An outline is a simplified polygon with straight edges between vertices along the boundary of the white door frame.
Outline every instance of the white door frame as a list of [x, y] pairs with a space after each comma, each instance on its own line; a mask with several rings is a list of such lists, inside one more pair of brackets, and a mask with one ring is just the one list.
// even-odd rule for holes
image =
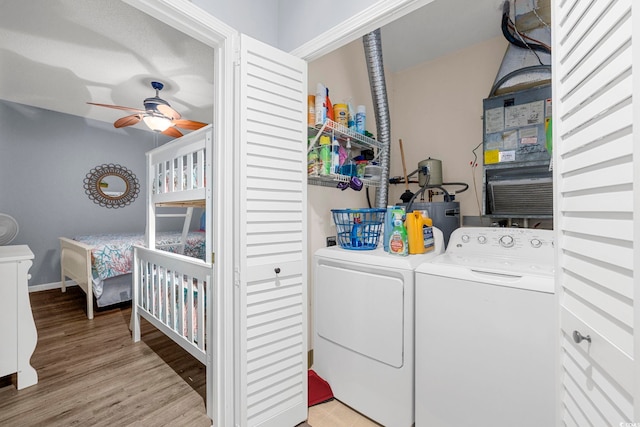
[[[233, 162], [233, 143], [223, 143], [234, 140], [234, 116], [233, 112], [234, 98], [234, 65], [238, 32], [213, 16], [186, 0], [121, 0], [133, 7], [211, 47], [214, 55], [214, 89], [212, 95], [214, 108], [211, 120], [213, 124], [213, 161], [212, 181], [221, 185], [213, 185], [213, 217], [211, 230], [206, 231], [217, 237], [213, 241], [211, 247], [215, 255], [213, 271], [214, 285], [228, 283], [233, 276], [233, 242], [232, 227], [225, 227], [225, 222], [218, 219], [231, 218], [233, 210], [233, 192], [231, 187], [223, 185], [226, 177], [231, 175]], [[233, 290], [223, 286], [215, 286], [220, 298], [215, 298], [216, 306], [212, 307], [213, 315], [208, 316], [207, 330], [213, 330], [215, 324], [217, 331], [212, 352], [208, 352], [207, 369], [207, 414], [219, 426], [234, 426], [233, 413], [233, 314]]]
[[[226, 177], [232, 176], [234, 132], [234, 69], [238, 44], [238, 31], [186, 0], [121, 0], [128, 4], [207, 45], [214, 49], [214, 105], [220, 108], [214, 108], [213, 129], [215, 167], [213, 173], [213, 182], [224, 183]], [[214, 368], [207, 370], [207, 392], [209, 396], [218, 396], [208, 408], [208, 414], [218, 426], [234, 426], [233, 347], [233, 294], [231, 288], [219, 298], [219, 306], [213, 307], [216, 319], [210, 319], [210, 325], [214, 321], [223, 326], [217, 339], [213, 362], [209, 359], [208, 364]], [[373, 5], [289, 53], [308, 61], [316, 59], [429, 3], [434, 0], [380, 0]], [[213, 274], [217, 284], [233, 283], [234, 278], [233, 253], [233, 229], [218, 219], [233, 217], [233, 186], [218, 185], [213, 190], [214, 222], [213, 233], [216, 237], [213, 242], [212, 249], [216, 255]], [[229, 286], [217, 286], [222, 292]], [[223, 141], [232, 141], [224, 145]]]
[[372, 5], [304, 44], [289, 52], [309, 62], [319, 58], [353, 41], [430, 3], [435, 0], [381, 0]]

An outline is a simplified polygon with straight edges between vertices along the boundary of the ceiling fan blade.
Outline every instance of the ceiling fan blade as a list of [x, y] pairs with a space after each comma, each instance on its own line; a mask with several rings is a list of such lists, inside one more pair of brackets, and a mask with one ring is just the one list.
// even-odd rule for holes
[[116, 105], [104, 104], [89, 102], [86, 103], [88, 104], [103, 107], [111, 108], [115, 109], [122, 110], [130, 111], [139, 113], [143, 113], [146, 111], [140, 109], [121, 106]]
[[134, 125], [138, 123], [142, 120], [142, 116], [139, 114], [134, 114], [132, 115], [123, 117], [119, 119], [114, 122], [114, 127], [119, 128]]
[[208, 124], [196, 121], [181, 119], [183, 120], [174, 120], [172, 121], [174, 125], [182, 129], [195, 130], [199, 129], [207, 125]]
[[181, 115], [174, 109], [168, 105], [167, 105], [160, 104], [156, 106], [157, 111], [172, 120], [176, 120], [181, 118]]
[[161, 132], [162, 134], [177, 138], [178, 138], [184, 135], [179, 131], [179, 130], [172, 126]]

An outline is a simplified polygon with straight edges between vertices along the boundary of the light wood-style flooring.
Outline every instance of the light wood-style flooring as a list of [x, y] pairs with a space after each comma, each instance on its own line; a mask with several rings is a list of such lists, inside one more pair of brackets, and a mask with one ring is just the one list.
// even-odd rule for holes
[[69, 287], [66, 293], [56, 290], [31, 293], [30, 298], [38, 335], [38, 343], [31, 360], [32, 366], [38, 371], [39, 383], [19, 391], [15, 387], [15, 376], [0, 378], [0, 426], [191, 426], [211, 426], [211, 420], [207, 417], [204, 400], [205, 392], [205, 367], [148, 323], [143, 322], [141, 343], [133, 343], [129, 329], [130, 305], [96, 312], [93, 321], [86, 318], [84, 293], [77, 287]]
[[[15, 388], [16, 375], [0, 378], [0, 427], [63, 426], [80, 426], [84, 427], [157, 426], [187, 427], [210, 426], [212, 421], [206, 416], [205, 399], [205, 367], [146, 321], [142, 320], [142, 341], [134, 344], [129, 329], [131, 308], [129, 304], [96, 311], [93, 321], [86, 318], [84, 293], [77, 287], [69, 287], [66, 293], [56, 290], [31, 293], [30, 298], [39, 341], [30, 363], [38, 372], [38, 384], [19, 391]], [[310, 407], [308, 422], [312, 427], [373, 427], [380, 426], [335, 400]]]

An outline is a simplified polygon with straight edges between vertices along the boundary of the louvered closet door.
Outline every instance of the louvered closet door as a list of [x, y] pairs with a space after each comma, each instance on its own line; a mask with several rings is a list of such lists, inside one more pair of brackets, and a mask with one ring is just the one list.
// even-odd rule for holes
[[[638, 374], [635, 359], [634, 281], [633, 276], [634, 264], [640, 255], [634, 248], [639, 242], [633, 237], [638, 193], [633, 184], [634, 164], [638, 167], [638, 159], [634, 157], [634, 138], [638, 147], [637, 135], [632, 132], [633, 113], [632, 94], [637, 86], [632, 84], [632, 4], [636, 15], [640, 13], [637, 0], [553, 0], [554, 62], [554, 139], [556, 240], [558, 260], [557, 269], [560, 327], [559, 411], [560, 425], [575, 426], [618, 426], [628, 422], [640, 422], [640, 416], [634, 409]], [[592, 339], [575, 343], [574, 331]], [[635, 43], [640, 43], [640, 37], [636, 36]]]
[[293, 426], [305, 420], [307, 415], [307, 351], [306, 146], [306, 97], [307, 79], [306, 62], [242, 35], [240, 66], [240, 129], [241, 141], [238, 147], [240, 164], [238, 225], [239, 244], [236, 298], [238, 311], [237, 350], [238, 421], [241, 426]]

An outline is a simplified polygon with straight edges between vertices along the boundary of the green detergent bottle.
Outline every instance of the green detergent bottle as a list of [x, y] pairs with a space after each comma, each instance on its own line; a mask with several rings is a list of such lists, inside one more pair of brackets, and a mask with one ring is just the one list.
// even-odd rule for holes
[[395, 213], [393, 224], [393, 229], [390, 235], [389, 240], [389, 253], [394, 255], [407, 256], [408, 254], [408, 242], [406, 229], [403, 222], [401, 213]]

